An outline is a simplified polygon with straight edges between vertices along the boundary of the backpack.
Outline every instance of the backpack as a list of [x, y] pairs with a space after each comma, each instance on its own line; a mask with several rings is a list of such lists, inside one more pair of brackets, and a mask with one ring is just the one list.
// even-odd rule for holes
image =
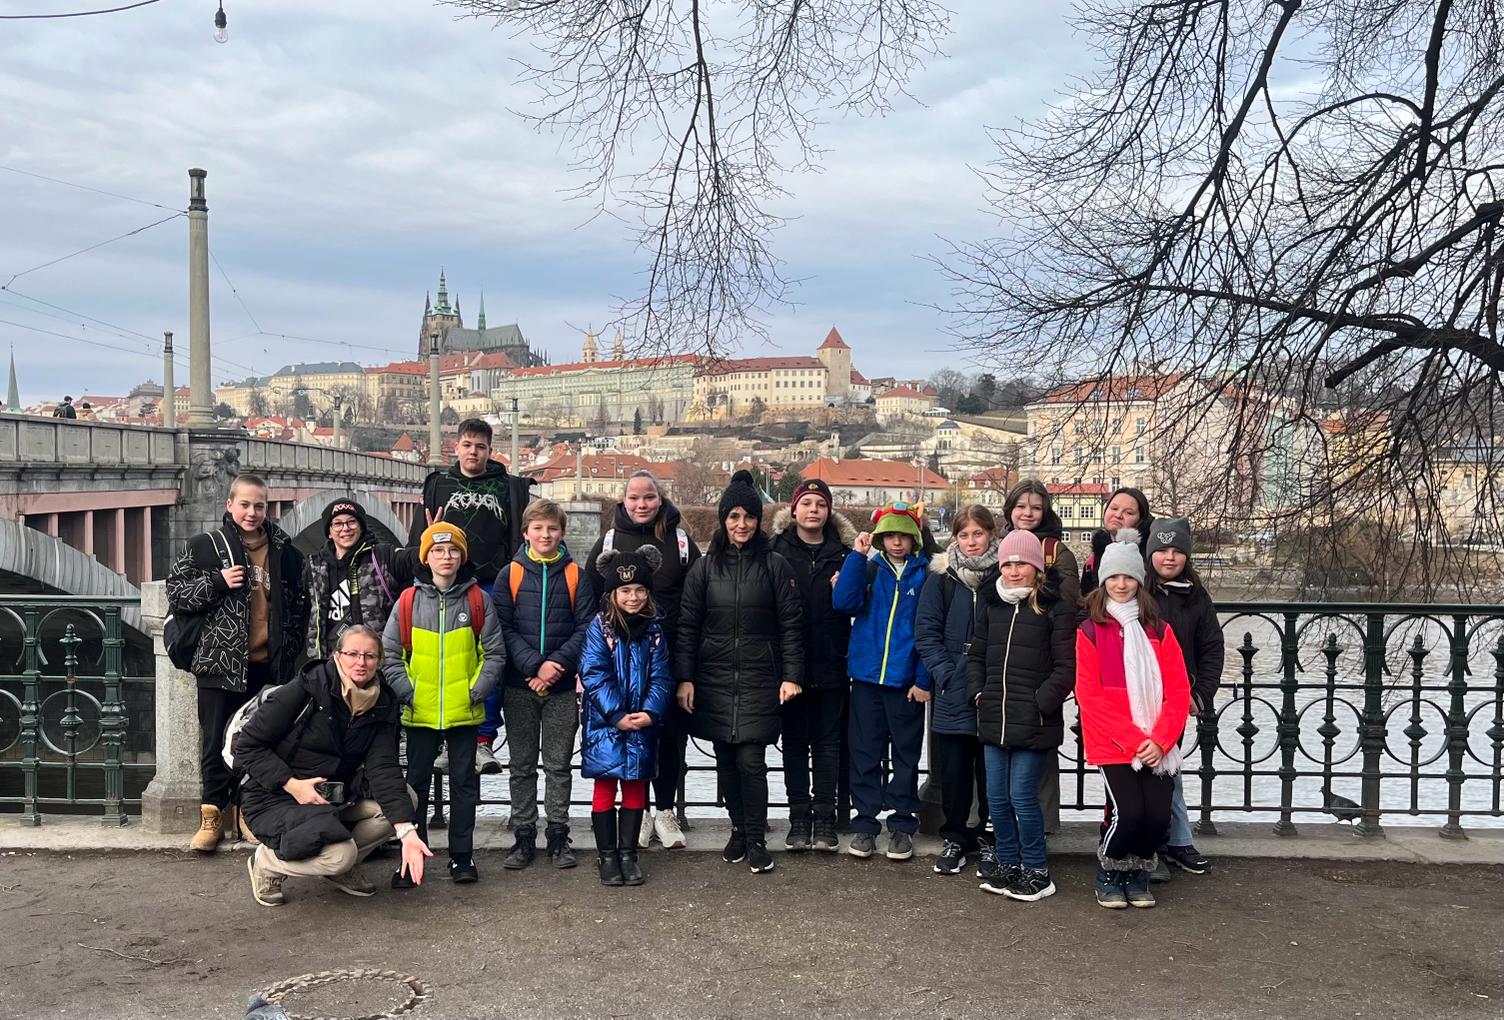
[[[686, 531], [681, 527], [676, 527], [676, 541], [681, 565], [687, 567], [689, 563], [689, 550], [690, 540]], [[602, 537], [602, 552], [613, 549], [615, 529], [613, 528], [606, 531]]]
[[[172, 664], [180, 670], [191, 671], [196, 651], [209, 610], [187, 613], [172, 612], [165, 618], [163, 626], [163, 638], [165, 649]], [[221, 530], [217, 529], [208, 533], [220, 559], [222, 569], [227, 569], [234, 564], [227, 540]]]
[[1046, 537], [1041, 542], [1046, 570], [1053, 568], [1058, 558], [1061, 544], [1060, 538]]
[[[288, 685], [267, 685], [232, 714], [225, 729], [221, 755], [227, 767], [235, 771], [240, 771], [237, 765], [238, 738], [241, 732], [262, 705], [273, 695]], [[294, 720], [293, 731], [296, 735], [293, 744], [294, 750], [302, 737], [301, 726], [311, 712], [314, 703], [312, 698], [308, 698]], [[232, 787], [237, 787], [241, 784], [237, 781], [232, 783]]]
[[[509, 565], [509, 588], [514, 607], [525, 573], [525, 566], [521, 563], [514, 560]], [[571, 609], [574, 609], [580, 574], [579, 566], [571, 560], [565, 567], [565, 576]], [[611, 548], [608, 544], [605, 548]]]
[[[406, 652], [411, 653], [414, 603], [416, 588], [408, 587], [398, 598], [396, 607], [401, 645]], [[478, 585], [473, 585], [466, 591], [471, 627], [477, 640], [480, 638], [484, 624], [485, 596]]]

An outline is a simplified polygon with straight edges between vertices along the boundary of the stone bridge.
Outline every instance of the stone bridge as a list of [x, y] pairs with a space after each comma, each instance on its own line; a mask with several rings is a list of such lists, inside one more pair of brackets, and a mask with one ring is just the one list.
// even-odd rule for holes
[[230, 478], [243, 470], [259, 474], [269, 482], [270, 513], [309, 550], [321, 540], [318, 528], [320, 510], [335, 495], [352, 494], [366, 506], [381, 538], [404, 537], [420, 502], [425, 465], [327, 447], [254, 439], [240, 431], [172, 429], [8, 415], [0, 417], [0, 591], [53, 592], [81, 595], [139, 595], [140, 584], [162, 577], [189, 536], [219, 524]]

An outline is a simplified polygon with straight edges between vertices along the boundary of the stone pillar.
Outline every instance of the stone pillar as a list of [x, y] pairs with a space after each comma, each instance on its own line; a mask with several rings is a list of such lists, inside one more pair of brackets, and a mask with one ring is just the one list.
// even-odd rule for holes
[[[205, 195], [206, 170], [195, 168], [190, 170], [190, 200], [188, 213], [189, 243], [189, 329], [190, 336], [189, 377], [190, 391], [187, 424], [191, 427], [208, 428], [214, 425], [210, 333], [207, 207]], [[172, 401], [174, 394], [164, 392], [164, 399]]]
[[[601, 513], [600, 504], [586, 500], [575, 500], [561, 503], [562, 508], [568, 516], [568, 525], [566, 540], [571, 551], [571, 555], [583, 570], [586, 557], [601, 533]], [[593, 585], [598, 583], [592, 578]]]
[[440, 381], [440, 361], [439, 334], [435, 332], [430, 335], [429, 361], [430, 415], [429, 429], [430, 437], [430, 448], [428, 462], [431, 466], [443, 466], [444, 462], [442, 447]]
[[176, 427], [175, 391], [172, 331], [164, 331], [164, 346], [163, 385], [164, 395], [161, 409], [164, 427], [171, 429]]
[[162, 636], [165, 618], [169, 614], [164, 582], [155, 581], [142, 584], [142, 619], [155, 649], [155, 774], [142, 796], [142, 827], [148, 831], [159, 833], [191, 833], [198, 828], [201, 790], [196, 682], [192, 675], [175, 668], [167, 656]]
[[208, 429], [191, 431], [186, 434], [188, 469], [185, 473], [173, 528], [174, 556], [193, 535], [220, 527], [225, 510], [229, 484], [242, 469], [240, 443], [233, 434]]

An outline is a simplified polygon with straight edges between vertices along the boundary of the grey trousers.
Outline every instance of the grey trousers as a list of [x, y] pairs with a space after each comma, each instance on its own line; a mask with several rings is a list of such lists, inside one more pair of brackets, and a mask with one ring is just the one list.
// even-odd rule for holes
[[549, 826], [568, 827], [572, 780], [572, 760], [579, 719], [579, 699], [574, 690], [555, 688], [546, 696], [539, 696], [529, 689], [507, 686], [503, 692], [503, 710], [509, 755], [511, 818], [514, 829], [527, 826], [536, 827], [538, 819], [537, 777], [540, 746], [545, 780], [545, 813]]

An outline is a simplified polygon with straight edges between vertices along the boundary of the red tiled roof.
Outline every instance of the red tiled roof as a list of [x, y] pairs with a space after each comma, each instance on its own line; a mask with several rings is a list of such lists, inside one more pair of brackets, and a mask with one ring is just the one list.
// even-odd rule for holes
[[484, 354], [474, 361], [470, 367], [474, 369], [514, 369], [518, 367], [513, 359], [503, 352], [490, 352]]
[[766, 371], [782, 369], [821, 369], [825, 367], [817, 358], [808, 356], [790, 356], [721, 360], [702, 369], [700, 375], [717, 375], [756, 371]]
[[514, 370], [512, 378], [534, 378], [589, 369], [629, 369], [688, 364], [698, 364], [704, 361], [703, 356], [683, 354], [666, 356], [620, 360], [572, 363], [519, 368]]
[[934, 394], [925, 393], [908, 386], [900, 386], [878, 395], [877, 399], [922, 399]]
[[868, 385], [868, 381], [860, 372], [853, 368], [851, 372], [851, 376], [850, 380], [853, 385]]
[[416, 445], [408, 432], [404, 431], [399, 437], [392, 447], [392, 452], [408, 452], [416, 450]]
[[1075, 484], [1053, 483], [1046, 486], [1048, 491], [1052, 496], [1071, 495], [1092, 495], [1104, 497], [1110, 492], [1109, 487], [1104, 483], [1079, 483]]
[[1006, 487], [1011, 484], [1014, 472], [1010, 469], [1005, 467], [1000, 467], [986, 470], [973, 475], [967, 482], [974, 487]]
[[1038, 403], [1078, 403], [1090, 401], [1104, 401], [1124, 402], [1157, 400], [1187, 377], [1179, 373], [1163, 375], [1118, 376], [1084, 380], [1058, 387], [1040, 398]]
[[944, 489], [950, 484], [944, 477], [926, 468], [919, 468], [907, 462], [866, 459], [843, 460], [838, 462], [822, 457], [801, 470], [801, 479], [819, 478], [832, 487], [848, 486], [910, 488], [920, 485], [922, 471], [923, 487], [929, 489]]
[[427, 363], [415, 361], [392, 362], [388, 365], [368, 367], [365, 370], [366, 374], [387, 374], [426, 375], [428, 371]]
[[850, 349], [849, 345], [843, 339], [836, 328], [833, 326], [822, 343], [817, 349], [821, 350], [826, 349]]
[[[582, 460], [583, 477], [591, 479], [612, 478], [627, 479], [634, 471], [646, 469], [658, 474], [657, 466], [636, 454], [585, 454]], [[574, 476], [576, 472], [576, 455], [571, 452], [560, 452], [541, 465], [524, 469], [521, 473], [544, 482]]]

